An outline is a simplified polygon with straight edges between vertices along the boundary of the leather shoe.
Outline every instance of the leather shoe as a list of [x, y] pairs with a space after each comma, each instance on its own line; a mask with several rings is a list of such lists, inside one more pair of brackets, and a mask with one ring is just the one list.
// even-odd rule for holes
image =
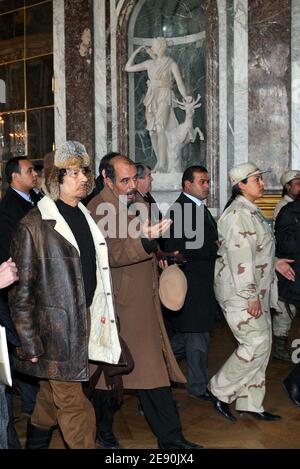
[[202, 449], [203, 447], [195, 443], [190, 442], [186, 440], [186, 439], [182, 437], [181, 439], [168, 443], [160, 443], [159, 441], [159, 449]]
[[102, 432], [98, 431], [96, 437], [96, 442], [106, 449], [118, 449], [120, 448], [119, 443], [115, 436], [112, 432]]
[[208, 401], [212, 401], [212, 399], [210, 395], [207, 390], [202, 394], [198, 395], [194, 394], [188, 394], [192, 397], [197, 398], [201, 400]]
[[231, 412], [228, 404], [222, 401], [221, 401], [215, 396], [207, 389], [206, 393], [207, 393], [209, 397], [212, 402], [214, 407], [218, 413], [220, 413], [222, 416], [231, 421], [235, 421], [237, 420], [236, 418]]
[[238, 411], [239, 415], [248, 414], [259, 420], [270, 421], [274, 421], [281, 420], [282, 417], [278, 415], [269, 413], [270, 412], [265, 411], [261, 412], [247, 411]]
[[288, 395], [293, 403], [297, 406], [300, 407], [300, 388], [296, 384], [292, 382], [287, 378], [283, 381], [283, 385], [288, 394]]

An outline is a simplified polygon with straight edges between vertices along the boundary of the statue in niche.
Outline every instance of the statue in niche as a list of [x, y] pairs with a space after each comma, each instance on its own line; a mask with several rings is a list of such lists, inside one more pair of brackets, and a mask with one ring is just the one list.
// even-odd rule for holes
[[[192, 118], [195, 110], [199, 105], [200, 95], [196, 102], [188, 95], [177, 63], [170, 57], [165, 54], [166, 48], [173, 43], [162, 37], [153, 38], [151, 49], [141, 46], [136, 49], [130, 57], [125, 67], [125, 71], [130, 72], [147, 71], [148, 75], [148, 89], [144, 100], [147, 129], [150, 134], [151, 141], [157, 160], [156, 164], [153, 171], [158, 173], [175, 172], [181, 172], [181, 155], [182, 149], [186, 144], [195, 140], [196, 136], [195, 131], [192, 127]], [[179, 125], [174, 109], [177, 105], [186, 111], [186, 119], [185, 123]], [[134, 60], [138, 53], [144, 49], [151, 58], [138, 64], [134, 64]], [[172, 88], [174, 79], [184, 102], [176, 101]], [[177, 133], [180, 128], [180, 134], [186, 133], [181, 142], [177, 141]], [[187, 120], [191, 124], [187, 130]]]
[[169, 166], [168, 171], [181, 172], [181, 156], [184, 146], [190, 143], [194, 143], [198, 134], [201, 141], [204, 141], [204, 136], [199, 127], [193, 127], [193, 120], [195, 109], [200, 108], [202, 104], [199, 102], [201, 97], [199, 93], [195, 101], [191, 96], [187, 97], [185, 101], [181, 102], [175, 99], [174, 102], [179, 108], [185, 111], [186, 115], [184, 122], [180, 123], [176, 129], [168, 134], [169, 160]]

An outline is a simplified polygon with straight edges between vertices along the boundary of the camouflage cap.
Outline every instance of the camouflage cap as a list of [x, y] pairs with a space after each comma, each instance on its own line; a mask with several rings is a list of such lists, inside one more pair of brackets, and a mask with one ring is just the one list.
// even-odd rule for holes
[[270, 170], [260, 170], [257, 166], [257, 165], [252, 162], [248, 161], [250, 162], [243, 163], [236, 166], [231, 169], [229, 173], [229, 178], [232, 186], [233, 186], [250, 176], [271, 172]]
[[284, 186], [288, 183], [295, 179], [300, 179], [300, 171], [294, 170], [286, 170], [282, 175], [280, 179], [280, 183]]

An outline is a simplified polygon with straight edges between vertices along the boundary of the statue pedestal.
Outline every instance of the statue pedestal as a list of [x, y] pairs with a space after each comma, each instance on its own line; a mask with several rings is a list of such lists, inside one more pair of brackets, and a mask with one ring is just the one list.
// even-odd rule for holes
[[[182, 173], [152, 173], [153, 180], [151, 193], [156, 201], [162, 214], [165, 215], [168, 209], [179, 196], [182, 191]], [[219, 216], [219, 208], [209, 208], [212, 215], [216, 218]]]
[[153, 180], [152, 185], [152, 190], [151, 192], [157, 203], [162, 213], [165, 214], [168, 209], [172, 204], [178, 197], [182, 189], [181, 185], [182, 173], [152, 173]]

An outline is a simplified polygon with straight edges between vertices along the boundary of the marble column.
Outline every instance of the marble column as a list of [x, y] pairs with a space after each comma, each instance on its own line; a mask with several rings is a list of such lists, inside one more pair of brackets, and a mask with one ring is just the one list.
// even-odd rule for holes
[[[249, 17], [248, 21], [249, 39], [249, 115], [249, 159], [256, 163], [258, 167], [273, 170], [264, 176], [265, 188], [270, 191], [281, 191], [280, 176], [291, 164], [291, 34], [291, 0], [249, 0]], [[294, 42], [295, 51], [299, 47], [299, 43]]]
[[228, 102], [229, 106], [228, 111], [228, 167], [248, 161], [248, 0], [237, 0], [227, 1], [228, 20], [227, 25], [229, 55], [228, 62]]
[[291, 91], [291, 168], [296, 169], [300, 169], [300, 95], [300, 52], [299, 48], [300, 40], [300, 0], [291, 0], [291, 6], [292, 10], [291, 17]]
[[94, 72], [95, 94], [95, 169], [97, 176], [100, 160], [108, 151], [107, 138], [107, 95], [106, 91], [107, 87], [106, 38], [106, 2], [101, 0], [93, 0], [94, 10]]
[[94, 133], [94, 79], [93, 56], [93, 0], [65, 0], [65, 61], [66, 67], [65, 71], [66, 91], [66, 117], [67, 139], [79, 141], [86, 146], [87, 150], [93, 159], [95, 142]]
[[222, 211], [228, 199], [227, 175], [228, 171], [227, 158], [227, 30], [226, 25], [227, 19], [226, 4], [226, 0], [218, 0], [217, 3], [218, 7], [219, 29], [219, 203], [220, 211]]
[[55, 132], [55, 146], [57, 147], [63, 143], [66, 139], [66, 111], [65, 78], [65, 32], [64, 30], [65, 26], [64, 1], [60, 0], [53, 0], [53, 45], [54, 67], [55, 88], [54, 99]]

